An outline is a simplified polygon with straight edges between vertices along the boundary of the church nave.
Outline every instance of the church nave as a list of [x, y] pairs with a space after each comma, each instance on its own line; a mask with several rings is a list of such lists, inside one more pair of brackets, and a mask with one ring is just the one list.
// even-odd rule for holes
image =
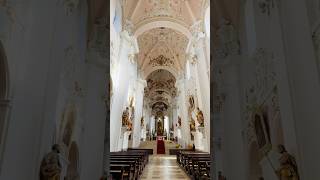
[[174, 180], [186, 180], [190, 179], [186, 173], [179, 167], [176, 161], [176, 156], [172, 155], [154, 155], [150, 157], [150, 161], [143, 173], [141, 177], [141, 180], [150, 180], [154, 179], [163, 180], [169, 180], [167, 179]]
[[[146, 149], [154, 151], [150, 156], [150, 160], [143, 172], [142, 178], [150, 179], [183, 179], [187, 177], [179, 163], [175, 159], [178, 151], [191, 150], [210, 153], [210, 13], [210, 0], [190, 0], [186, 1], [176, 0], [149, 0], [129, 1], [113, 0], [111, 4], [110, 30], [111, 56], [111, 62], [110, 71], [111, 75], [110, 124], [110, 153], [125, 152], [132, 154], [132, 149]], [[113, 170], [119, 167], [111, 164], [109, 169]], [[209, 177], [208, 173], [202, 175]], [[206, 161], [211, 161], [207, 157]], [[113, 158], [113, 162], [117, 161]]]

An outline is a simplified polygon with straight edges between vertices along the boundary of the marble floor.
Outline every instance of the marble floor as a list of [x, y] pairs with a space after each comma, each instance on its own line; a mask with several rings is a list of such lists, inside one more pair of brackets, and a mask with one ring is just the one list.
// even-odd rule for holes
[[172, 155], [153, 155], [149, 157], [149, 162], [145, 168], [141, 177], [142, 180], [150, 180], [154, 179], [161, 180], [188, 180], [190, 179], [184, 171], [180, 168], [176, 162], [176, 156]]

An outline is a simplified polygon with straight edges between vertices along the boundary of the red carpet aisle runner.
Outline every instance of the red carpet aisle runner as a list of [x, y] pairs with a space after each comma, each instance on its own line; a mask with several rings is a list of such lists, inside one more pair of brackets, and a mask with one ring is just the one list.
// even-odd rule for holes
[[159, 140], [158, 138], [157, 143], [157, 154], [165, 154], [165, 145], [163, 140]]

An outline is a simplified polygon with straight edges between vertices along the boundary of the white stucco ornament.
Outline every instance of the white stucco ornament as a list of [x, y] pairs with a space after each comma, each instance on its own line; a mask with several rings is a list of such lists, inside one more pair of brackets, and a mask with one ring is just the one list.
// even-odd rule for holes
[[274, 3], [273, 0], [258, 0], [258, 4], [260, 9], [261, 9], [261, 12], [265, 14], [266, 12], [269, 16], [270, 15], [271, 9], [272, 8], [274, 7]]
[[235, 55], [240, 53], [240, 46], [237, 32], [235, 28], [231, 23], [231, 22], [227, 20], [222, 18], [221, 20], [219, 29], [217, 31], [217, 35], [216, 33], [217, 38], [216, 38], [218, 43], [217, 47], [214, 48], [215, 53], [213, 54], [218, 58], [224, 58], [230, 55]]
[[79, 4], [79, 0], [64, 0], [64, 4], [66, 15], [68, 15], [68, 16], [73, 14], [75, 10], [78, 6]]

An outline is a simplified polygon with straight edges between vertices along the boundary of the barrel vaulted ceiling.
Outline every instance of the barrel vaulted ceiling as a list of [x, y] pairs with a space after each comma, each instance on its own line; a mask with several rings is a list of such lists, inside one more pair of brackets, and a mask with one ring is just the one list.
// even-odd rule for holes
[[[177, 93], [177, 89], [175, 85], [177, 77], [185, 70], [186, 51], [189, 41], [187, 33], [191, 34], [189, 30], [191, 26], [200, 20], [203, 20], [204, 13], [209, 4], [209, 0], [122, 0], [123, 14], [123, 23], [125, 24], [129, 22], [132, 26], [133, 34], [135, 34], [138, 42], [139, 52], [136, 56], [139, 70], [147, 82], [147, 86], [145, 89], [145, 103], [152, 108], [152, 113], [164, 112], [170, 107]], [[136, 35], [134, 32], [138, 31], [144, 27], [154, 23], [159, 23], [160, 21], [167, 22], [186, 29], [188, 32], [183, 31], [176, 28], [165, 26], [153, 26]]]
[[171, 105], [173, 100], [177, 93], [177, 89], [175, 86], [176, 80], [174, 76], [168, 71], [163, 69], [159, 69], [151, 73], [147, 78], [147, 87], [145, 87], [145, 96], [147, 99], [146, 103], [153, 109], [153, 113], [155, 114], [159, 111], [165, 112]]

